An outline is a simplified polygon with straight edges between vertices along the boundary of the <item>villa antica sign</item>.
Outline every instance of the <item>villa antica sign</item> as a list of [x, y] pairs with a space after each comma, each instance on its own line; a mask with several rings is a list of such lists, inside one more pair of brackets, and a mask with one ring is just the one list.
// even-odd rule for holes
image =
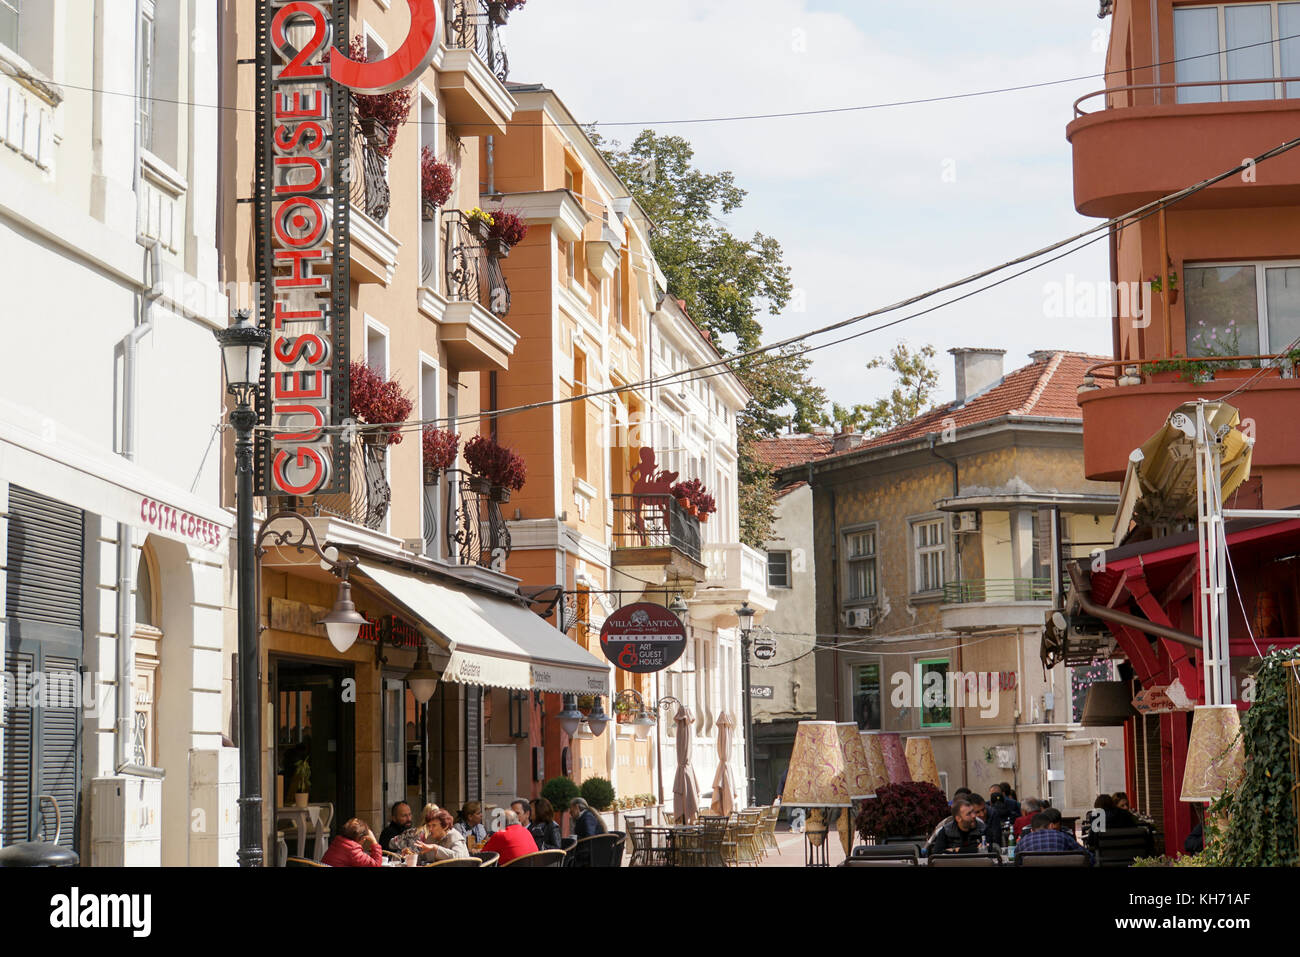
[[634, 673], [653, 673], [664, 669], [678, 660], [686, 649], [686, 628], [679, 618], [665, 607], [651, 603], [636, 603], [619, 609], [607, 618], [601, 630], [600, 643], [605, 657], [623, 670]]

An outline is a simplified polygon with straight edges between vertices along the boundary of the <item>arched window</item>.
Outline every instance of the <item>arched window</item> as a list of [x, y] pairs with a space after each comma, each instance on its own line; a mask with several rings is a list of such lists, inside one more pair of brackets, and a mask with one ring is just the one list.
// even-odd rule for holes
[[133, 636], [135, 647], [135, 672], [132, 691], [134, 718], [134, 739], [132, 763], [145, 766], [157, 766], [156, 720], [157, 712], [157, 694], [162, 637], [160, 626], [162, 622], [159, 598], [157, 560], [152, 548], [147, 545], [140, 551], [135, 584], [135, 624]]

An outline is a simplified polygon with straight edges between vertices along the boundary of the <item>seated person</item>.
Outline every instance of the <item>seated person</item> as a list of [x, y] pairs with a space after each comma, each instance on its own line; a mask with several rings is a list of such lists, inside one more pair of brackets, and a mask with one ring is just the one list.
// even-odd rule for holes
[[482, 848], [483, 853], [495, 852], [500, 855], [498, 865], [504, 865], [517, 858], [538, 851], [537, 843], [533, 836], [520, 822], [518, 814], [512, 809], [504, 812], [505, 827], [493, 833]]
[[409, 804], [404, 801], [395, 802], [390, 811], [390, 821], [384, 828], [379, 837], [381, 848], [385, 850], [397, 851], [400, 849], [390, 846], [393, 839], [406, 832], [411, 826], [412, 813]]
[[530, 829], [539, 850], [560, 849], [562, 841], [560, 825], [554, 819], [554, 808], [547, 798], [542, 797], [533, 800], [533, 822]]
[[970, 800], [959, 798], [952, 803], [953, 817], [936, 830], [927, 845], [927, 856], [932, 857], [947, 853], [979, 853], [981, 841], [986, 845], [985, 850], [996, 851], [996, 844], [987, 841], [985, 825], [976, 815], [975, 809]]
[[469, 858], [469, 852], [464, 836], [455, 829], [453, 819], [450, 813], [439, 808], [433, 814], [423, 830], [429, 835], [429, 840], [417, 839], [415, 847], [420, 853], [421, 863], [433, 863], [454, 858]]
[[321, 863], [333, 867], [382, 867], [382, 850], [377, 839], [367, 824], [357, 818], [352, 818], [343, 824], [339, 835], [335, 837], [322, 858]]
[[569, 809], [570, 816], [573, 827], [573, 836], [579, 840], [599, 834], [607, 833], [607, 829], [602, 819], [594, 812], [583, 798], [577, 797], [570, 802]]
[[1013, 832], [1017, 839], [1030, 827], [1033, 816], [1043, 810], [1042, 802], [1038, 798], [1030, 797], [1023, 802], [1023, 814], [1016, 818], [1013, 824]]
[[[1061, 817], [1059, 811], [1052, 813], [1055, 809], [1035, 813], [1031, 821], [1030, 830], [1026, 831], [1016, 845], [1016, 855], [1022, 855], [1037, 852], [1086, 851], [1077, 842], [1072, 835], [1061, 830]], [[1093, 856], [1089, 854], [1090, 861]]]
[[487, 838], [487, 831], [483, 822], [484, 816], [481, 803], [476, 801], [466, 802], [461, 811], [460, 820], [455, 823], [455, 829], [469, 841], [473, 841], [477, 845], [481, 845]]

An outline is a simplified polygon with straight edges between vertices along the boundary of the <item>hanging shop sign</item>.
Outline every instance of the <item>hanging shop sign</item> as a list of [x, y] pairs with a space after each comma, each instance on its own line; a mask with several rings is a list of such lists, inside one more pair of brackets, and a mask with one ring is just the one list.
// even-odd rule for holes
[[661, 605], [643, 602], [625, 606], [612, 613], [606, 620], [601, 628], [600, 645], [605, 657], [621, 669], [633, 673], [653, 673], [664, 669], [678, 660], [686, 649], [686, 627], [674, 613]]
[[776, 657], [777, 649], [774, 641], [767, 640], [756, 642], [753, 649], [754, 658], [760, 661], [769, 661]]
[[371, 64], [348, 59], [348, 0], [259, 0], [257, 8], [257, 277], [261, 296], [259, 321], [272, 333], [260, 387], [259, 407], [265, 429], [257, 445], [257, 493], [261, 495], [311, 495], [349, 491], [349, 444], [343, 426], [350, 414], [349, 375], [349, 179], [352, 89], [373, 95], [407, 86], [430, 64], [437, 48], [438, 10], [437, 0], [407, 0], [412, 20], [408, 36], [391, 56]]

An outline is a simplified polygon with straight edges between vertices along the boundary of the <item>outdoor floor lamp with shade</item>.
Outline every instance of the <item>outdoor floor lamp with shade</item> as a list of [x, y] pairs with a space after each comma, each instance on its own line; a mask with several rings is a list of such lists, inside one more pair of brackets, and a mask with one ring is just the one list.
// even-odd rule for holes
[[[237, 402], [229, 417], [235, 436], [237, 567], [237, 607], [239, 664], [240, 830], [239, 865], [247, 868], [263, 865], [261, 774], [259, 668], [258, 561], [262, 540], [271, 534], [279, 545], [289, 545], [302, 552], [309, 537], [314, 551], [332, 566], [341, 579], [335, 605], [321, 621], [333, 646], [341, 652], [352, 646], [365, 620], [352, 604], [347, 574], [349, 563], [335, 561], [321, 550], [307, 521], [296, 512], [282, 511], [268, 517], [260, 534], [255, 537], [253, 517], [254, 430], [259, 419], [254, 403], [269, 333], [252, 322], [250, 311], [242, 310], [235, 314], [236, 324], [214, 332], [221, 350], [228, 392]], [[303, 530], [301, 538], [292, 541], [288, 532], [269, 530], [273, 521], [290, 516], [300, 522]]]
[[837, 723], [830, 721], [800, 721], [798, 725], [781, 802], [783, 806], [806, 808], [810, 811], [805, 826], [805, 866], [828, 866], [827, 829], [822, 810], [829, 808], [850, 808], [852, 804], [846, 759]]

